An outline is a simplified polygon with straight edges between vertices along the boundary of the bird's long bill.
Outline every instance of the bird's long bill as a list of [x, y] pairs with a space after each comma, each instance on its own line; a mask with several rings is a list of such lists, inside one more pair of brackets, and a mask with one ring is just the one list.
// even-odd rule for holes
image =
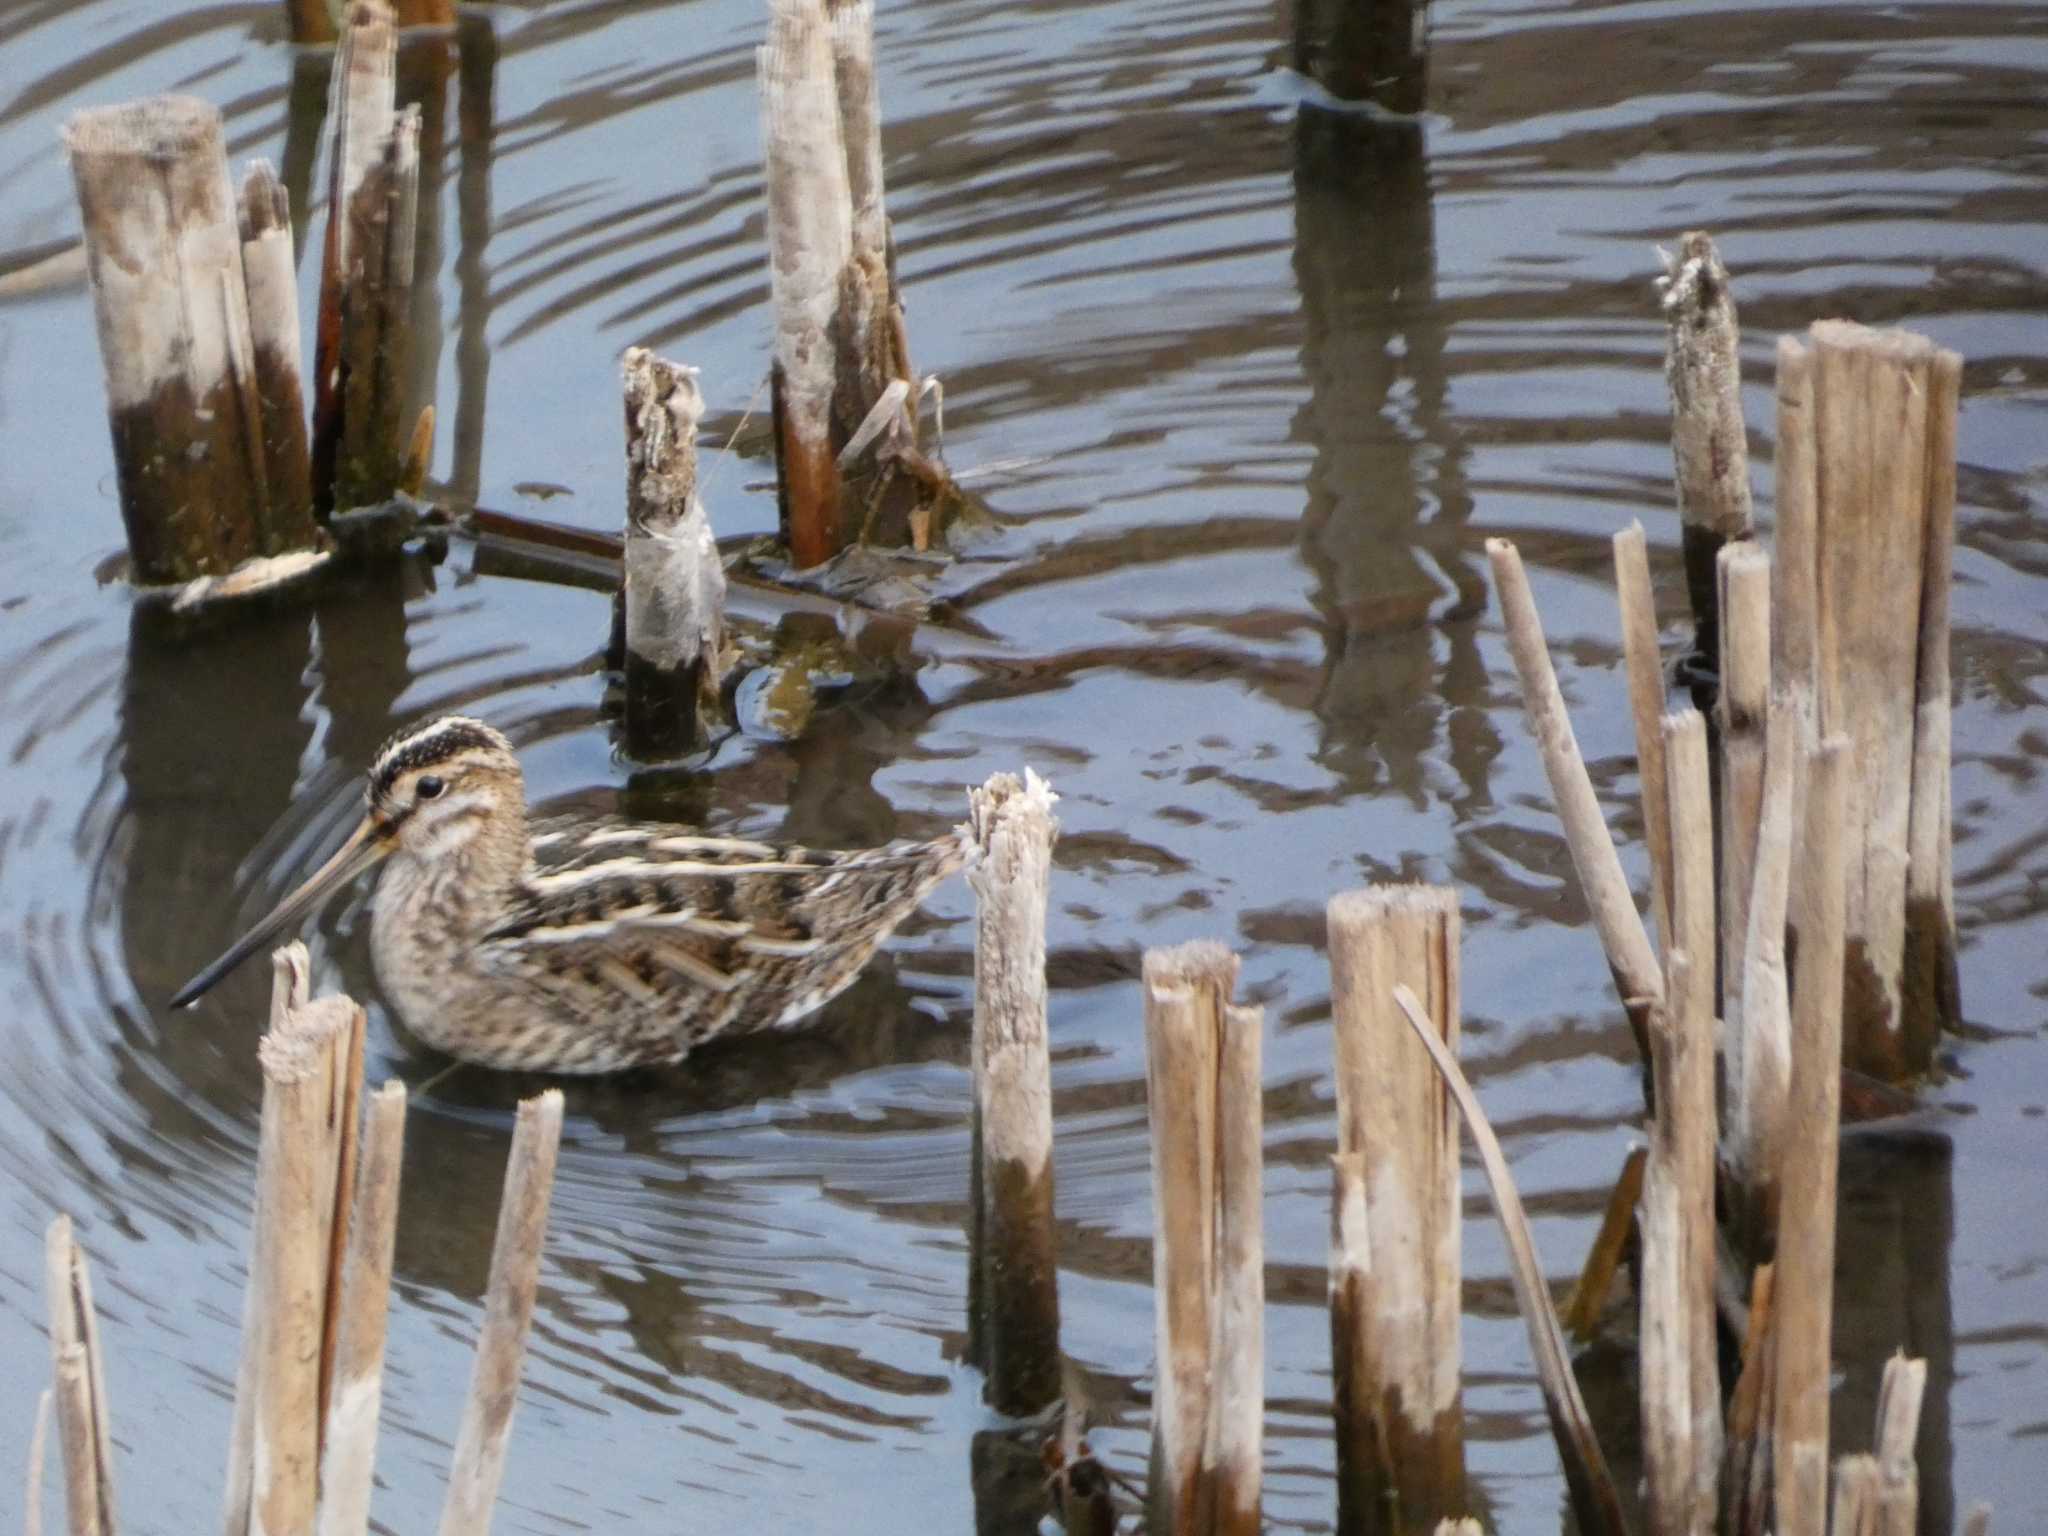
[[367, 816], [340, 849], [317, 871], [219, 957], [183, 986], [170, 1002], [173, 1008], [189, 1007], [243, 961], [272, 942], [282, 932], [316, 907], [327, 895], [385, 857], [396, 846], [392, 825], [373, 814]]

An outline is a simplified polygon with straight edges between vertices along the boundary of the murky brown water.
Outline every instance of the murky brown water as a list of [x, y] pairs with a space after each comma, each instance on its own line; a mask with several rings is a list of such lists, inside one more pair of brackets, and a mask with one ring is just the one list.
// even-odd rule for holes
[[[1771, 338], [1826, 313], [1913, 324], [1966, 354], [1956, 612], [1956, 863], [1969, 1033], [1918, 1126], [1845, 1151], [1840, 1418], [1863, 1436], [1879, 1360], [1900, 1343], [1932, 1360], [1923, 1460], [1930, 1530], [1978, 1496], [2014, 1531], [2048, 1522], [2048, 1223], [2041, 1119], [2048, 1106], [2048, 779], [2048, 10], [2033, 5], [1441, 4], [1426, 118], [1408, 125], [1325, 111], [1292, 73], [1285, 6], [901, 0], [880, 19], [889, 176], [917, 363], [944, 376], [952, 462], [1038, 461], [987, 487], [1002, 521], [950, 583], [994, 641], [940, 649], [911, 690], [850, 700], [794, 748], [735, 741], [666, 803], [721, 829], [845, 845], [931, 830], [961, 814], [963, 785], [1030, 761], [1064, 796], [1051, 933], [1066, 1341], [1119, 1425], [1100, 1443], [1140, 1471], [1151, 1334], [1138, 951], [1196, 935], [1231, 938], [1268, 1006], [1269, 1514], [1314, 1529], [1332, 1517], [1322, 1273], [1332, 1092], [1320, 907], [1342, 885], [1392, 875], [1454, 881], [1466, 892], [1467, 1061], [1506, 1141], [1554, 1276], [1575, 1268], [1639, 1108], [1629, 1043], [1576, 896], [1481, 577], [1484, 535], [1521, 540], [1596, 779], [1642, 870], [1606, 540], [1632, 517], [1649, 526], [1667, 617], [1680, 609], [1651, 246], [1704, 224], [1738, 271], [1765, 493]], [[285, 620], [166, 651], [93, 572], [119, 540], [88, 300], [75, 283], [0, 309], [0, 1469], [21, 1467], [43, 1357], [40, 1231], [69, 1209], [97, 1265], [129, 1528], [204, 1529], [217, 1506], [254, 1145], [259, 984], [246, 975], [195, 1018], [160, 1013], [168, 992], [340, 834], [365, 756], [394, 724], [460, 705], [513, 732], [537, 796], [609, 802], [629, 791], [599, 718], [602, 595], [479, 574], [467, 549]], [[970, 903], [956, 884], [813, 1038], [708, 1054], [679, 1076], [575, 1088], [502, 1530], [667, 1529], [746, 1517], [771, 1529], [966, 1530], [981, 1409], [962, 1343]], [[449, 494], [609, 529], [622, 515], [616, 356], [638, 341], [695, 364], [728, 423], [754, 396], [768, 348], [748, 0], [481, 7], [464, 15], [460, 69], [413, 68], [428, 102], [436, 283], [422, 302]], [[18, 0], [0, 5], [0, 252], [65, 241], [76, 227], [55, 130], [76, 107], [177, 87], [223, 104], [237, 154], [267, 153], [309, 184], [320, 82], [281, 40], [281, 7]], [[425, 1093], [411, 1123], [378, 1511], [396, 1529], [429, 1519], [467, 1372], [514, 1085], [466, 1071]], [[1503, 1530], [1552, 1530], [1563, 1497], [1494, 1230], [1471, 1226], [1466, 1340], [1473, 1466]], [[372, 998], [359, 896], [321, 921], [321, 979]], [[770, 524], [755, 465], [712, 468], [708, 504], [722, 534]], [[372, 1076], [434, 1072], [376, 1016]]]

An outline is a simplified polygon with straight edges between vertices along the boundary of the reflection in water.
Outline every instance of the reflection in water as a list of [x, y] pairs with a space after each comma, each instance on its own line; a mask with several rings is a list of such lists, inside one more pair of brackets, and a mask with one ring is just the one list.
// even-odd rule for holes
[[[1311, 388], [1296, 427], [1315, 444], [1300, 548], [1320, 580], [1313, 600], [1325, 627], [1325, 667], [1314, 705], [1325, 729], [1322, 758], [1360, 790], [1394, 789], [1420, 807], [1439, 789], [1424, 780], [1441, 730], [1458, 776], [1461, 804], [1487, 801], [1487, 765], [1500, 748], [1482, 713], [1465, 705], [1485, 678], [1472, 619], [1486, 605], [1484, 578], [1463, 547], [1472, 504], [1464, 480], [1464, 451], [1447, 411], [1446, 314], [1436, 297], [1433, 207], [1421, 124], [1304, 107], [1295, 121], [1295, 267], [1304, 318], [1302, 366]], [[1438, 638], [1449, 647], [1439, 677]]]

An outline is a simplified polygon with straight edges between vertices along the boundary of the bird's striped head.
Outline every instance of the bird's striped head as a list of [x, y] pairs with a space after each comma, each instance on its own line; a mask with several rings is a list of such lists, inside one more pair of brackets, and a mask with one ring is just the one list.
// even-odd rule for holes
[[416, 857], [434, 858], [463, 846], [489, 825], [523, 825], [524, 789], [520, 767], [508, 740], [495, 729], [470, 717], [445, 716], [394, 734], [378, 752], [367, 771], [366, 796], [371, 817], [385, 824], [398, 844]]

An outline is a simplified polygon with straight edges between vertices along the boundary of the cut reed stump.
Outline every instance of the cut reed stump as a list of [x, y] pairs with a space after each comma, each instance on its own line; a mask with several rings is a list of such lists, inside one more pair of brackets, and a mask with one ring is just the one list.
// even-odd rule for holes
[[1052, 846], [1058, 832], [1051, 789], [1029, 769], [1024, 780], [998, 773], [970, 795], [970, 829], [982, 856], [968, 877], [977, 902], [973, 1059], [975, 1086], [976, 1197], [970, 1260], [973, 1270], [970, 1326], [986, 1376], [984, 1398], [999, 1411], [1013, 1416], [1035, 1412], [1062, 1395], [1052, 1146], [1053, 1134], [1045, 975], [1045, 930]]
[[1673, 446], [1687, 583], [1696, 624], [1696, 656], [1708, 666], [1718, 654], [1716, 560], [1725, 543], [1751, 537], [1753, 522], [1746, 433], [1741, 406], [1737, 315], [1728, 273], [1709, 235], [1695, 230], [1682, 236], [1677, 256], [1665, 255], [1666, 271], [1660, 282], [1668, 333], [1666, 371], [1673, 411]]
[[1146, 953], [1143, 968], [1155, 1223], [1154, 1263], [1156, 1354], [1148, 1528], [1165, 1536], [1252, 1536], [1260, 1527], [1263, 1414], [1263, 1326], [1261, 1010], [1232, 1005], [1238, 961], [1219, 943], [1193, 943]]
[[767, 43], [759, 53], [775, 347], [771, 389], [782, 535], [793, 566], [812, 568], [856, 543], [926, 549], [959, 499], [948, 474], [918, 443], [918, 407], [924, 392], [912, 373], [885, 207], [871, 1], [774, 0]]
[[1343, 893], [1330, 901], [1327, 914], [1333, 995], [1338, 1123], [1331, 1286], [1340, 1533], [1429, 1531], [1442, 1519], [1467, 1512], [1460, 1394], [1461, 1220], [1457, 1131], [1449, 1096], [1427, 1052], [1414, 1040], [1393, 997], [1395, 986], [1407, 986], [1422, 999], [1431, 1026], [1450, 1050], [1457, 1044], [1459, 916], [1455, 891], [1434, 887], [1386, 885]]
[[407, 319], [411, 300], [418, 197], [420, 116], [417, 108], [396, 109], [396, 41], [392, 11], [379, 0], [353, 0], [337, 63], [334, 143], [317, 328], [312, 453], [314, 501], [322, 515], [386, 502], [402, 488], [412, 448], [413, 423], [406, 419], [410, 359]]
[[1780, 652], [1794, 679], [1810, 678], [1816, 732], [1849, 736], [1851, 762], [1845, 777], [1846, 940], [1844, 1065], [1894, 1083], [1927, 1069], [1940, 1031], [1959, 1022], [1949, 838], [1949, 599], [1954, 537], [1954, 425], [1961, 360], [1912, 334], [1825, 320], [1779, 348], [1780, 453], [1793, 466], [1780, 515], [1781, 558], [1774, 598], [1785, 636]]
[[258, 159], [246, 168], [240, 194], [239, 227], [246, 290], [253, 372], [271, 522], [270, 551], [312, 547], [317, 539], [312, 504], [306, 399], [302, 379], [300, 325], [292, 225], [286, 191], [269, 161]]
[[704, 408], [694, 372], [635, 347], [623, 359], [628, 502], [622, 566], [624, 741], [628, 755], [643, 762], [671, 759], [690, 751], [702, 741], [704, 711], [716, 709], [721, 681], [724, 639], [725, 576], [707, 516], [697, 495], [696, 426]]
[[[119, 494], [135, 580], [159, 585], [225, 574], [244, 560], [308, 546], [310, 529], [290, 483], [271, 486], [240, 229], [218, 110], [195, 98], [171, 96], [79, 113], [64, 130], [80, 206], [106, 387]], [[266, 307], [263, 335], [272, 335], [272, 317]]]
[[[56, 1413], [62, 1455], [70, 1536], [113, 1536], [116, 1526], [107, 1399], [88, 1265], [68, 1216], [59, 1215], [51, 1221], [46, 1236], [46, 1285]], [[31, 1489], [30, 1509], [39, 1515], [39, 1489]], [[41, 1455], [32, 1459], [32, 1468], [39, 1471]]]

